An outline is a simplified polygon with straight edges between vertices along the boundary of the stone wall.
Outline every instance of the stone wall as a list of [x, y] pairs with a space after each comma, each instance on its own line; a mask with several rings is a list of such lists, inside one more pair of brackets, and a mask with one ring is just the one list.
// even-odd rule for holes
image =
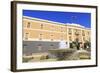
[[58, 49], [59, 47], [59, 42], [55, 42], [41, 41], [23, 41], [23, 53], [24, 55], [28, 55], [29, 53], [29, 55], [33, 53], [39, 53], [48, 52], [48, 50], [53, 49]]

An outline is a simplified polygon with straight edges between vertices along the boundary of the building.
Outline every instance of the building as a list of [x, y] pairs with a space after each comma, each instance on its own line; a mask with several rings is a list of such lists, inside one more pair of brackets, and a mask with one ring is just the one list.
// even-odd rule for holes
[[76, 41], [74, 40], [79, 39], [79, 41], [83, 43], [87, 40], [88, 41], [90, 41], [91, 36], [90, 38], [91, 34], [91, 32], [90, 28], [87, 28], [78, 24], [69, 24], [68, 22], [67, 27], [67, 32], [68, 30], [67, 35], [67, 41], [69, 42]]
[[87, 40], [87, 41], [91, 41], [90, 40], [91, 31], [90, 28], [87, 28], [78, 24], [73, 24], [75, 23], [69, 24], [70, 23], [65, 24], [51, 21], [41, 19], [37, 18], [27, 17], [28, 16], [23, 16], [23, 53], [25, 54], [29, 54], [42, 52], [46, 52], [50, 49], [58, 49], [59, 47], [59, 43], [62, 41], [66, 42], [66, 46], [67, 44], [69, 48], [69, 43], [71, 43], [71, 42], [76, 40], [77, 38], [80, 42], [84, 42], [83, 43]]

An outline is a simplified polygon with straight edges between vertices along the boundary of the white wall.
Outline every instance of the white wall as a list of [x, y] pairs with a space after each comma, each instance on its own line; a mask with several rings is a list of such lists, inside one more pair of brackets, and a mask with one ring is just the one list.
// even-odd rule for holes
[[[10, 70], [10, 7], [11, 9], [10, 5], [10, 1], [12, 0], [0, 0], [0, 73], [12, 73]], [[52, 72], [57, 73], [88, 73], [86, 72], [95, 73], [99, 73], [100, 71], [100, 66], [99, 67], [85, 68], [70, 69], [55, 70], [41, 71], [35, 71], [34, 73], [54, 73]], [[99, 5], [96, 3], [100, 3], [96, 0], [32, 0], [35, 1], [42, 1], [51, 2], [66, 3], [76, 4], [91, 5]], [[32, 73], [34, 72], [25, 72], [28, 73]], [[99, 65], [100, 63], [100, 58], [99, 58]], [[99, 26], [99, 32], [100, 30], [100, 25]], [[100, 38], [98, 40], [99, 42], [100, 40]], [[100, 37], [100, 34], [99, 33], [99, 37]], [[99, 48], [99, 52], [100, 52], [100, 50]], [[100, 23], [100, 21], [98, 22]], [[100, 57], [100, 55], [100, 53], [99, 54]], [[100, 5], [99, 6], [100, 8]], [[99, 11], [100, 13], [100, 10]], [[100, 17], [100, 14], [99, 15]]]

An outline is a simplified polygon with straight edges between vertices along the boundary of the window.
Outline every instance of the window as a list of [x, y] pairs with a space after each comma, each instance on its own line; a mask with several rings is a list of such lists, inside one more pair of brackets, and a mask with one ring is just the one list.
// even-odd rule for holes
[[42, 39], [43, 34], [39, 34], [39, 40], [43, 40]]
[[28, 28], [30, 28], [31, 27], [30, 22], [28, 22], [27, 27]]
[[52, 34], [51, 36], [53, 36]]
[[41, 29], [43, 29], [43, 24], [41, 24]]
[[77, 42], [79, 42], [79, 38], [77, 36], [75, 40]]
[[61, 32], [63, 32], [63, 27], [61, 27]]
[[29, 34], [30, 33], [25, 33], [25, 39], [28, 40]]
[[77, 29], [75, 29], [75, 35], [79, 36], [77, 35], [79, 35], [79, 30]]
[[53, 35], [51, 35], [51, 41], [53, 41]]
[[53, 39], [50, 40], [53, 41]]
[[83, 29], [82, 34], [84, 37], [85, 35], [85, 33]]
[[72, 41], [72, 37], [70, 35], [69, 37], [69, 41]]
[[70, 27], [68, 30], [69, 35], [70, 34], [72, 34], [72, 29]]

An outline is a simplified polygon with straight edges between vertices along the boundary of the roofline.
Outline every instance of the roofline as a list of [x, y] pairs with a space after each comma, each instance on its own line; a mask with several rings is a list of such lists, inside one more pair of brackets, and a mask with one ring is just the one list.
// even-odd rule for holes
[[90, 28], [88, 28], [79, 24], [81, 26], [75, 26], [78, 24], [74, 25], [71, 25], [75, 23], [70, 24], [69, 22], [67, 25], [67, 26], [76, 27], [85, 29], [90, 30], [92, 29]]
[[[27, 18], [28, 19], [41, 21], [52, 23], [62, 25], [67, 26], [71, 26], [81, 28], [90, 30], [92, 28], [88, 28], [79, 24], [80, 26], [71, 25], [76, 23], [66, 23], [67, 24], [57, 22], [46, 20], [38, 18], [26, 16], [23, 16], [23, 18]], [[78, 24], [76, 24], [76, 25], [77, 25]]]
[[57, 22], [46, 20], [38, 18], [26, 16], [23, 16], [24, 18], [36, 20], [47, 22], [52, 23], [63, 25], [67, 25], [66, 24]]

